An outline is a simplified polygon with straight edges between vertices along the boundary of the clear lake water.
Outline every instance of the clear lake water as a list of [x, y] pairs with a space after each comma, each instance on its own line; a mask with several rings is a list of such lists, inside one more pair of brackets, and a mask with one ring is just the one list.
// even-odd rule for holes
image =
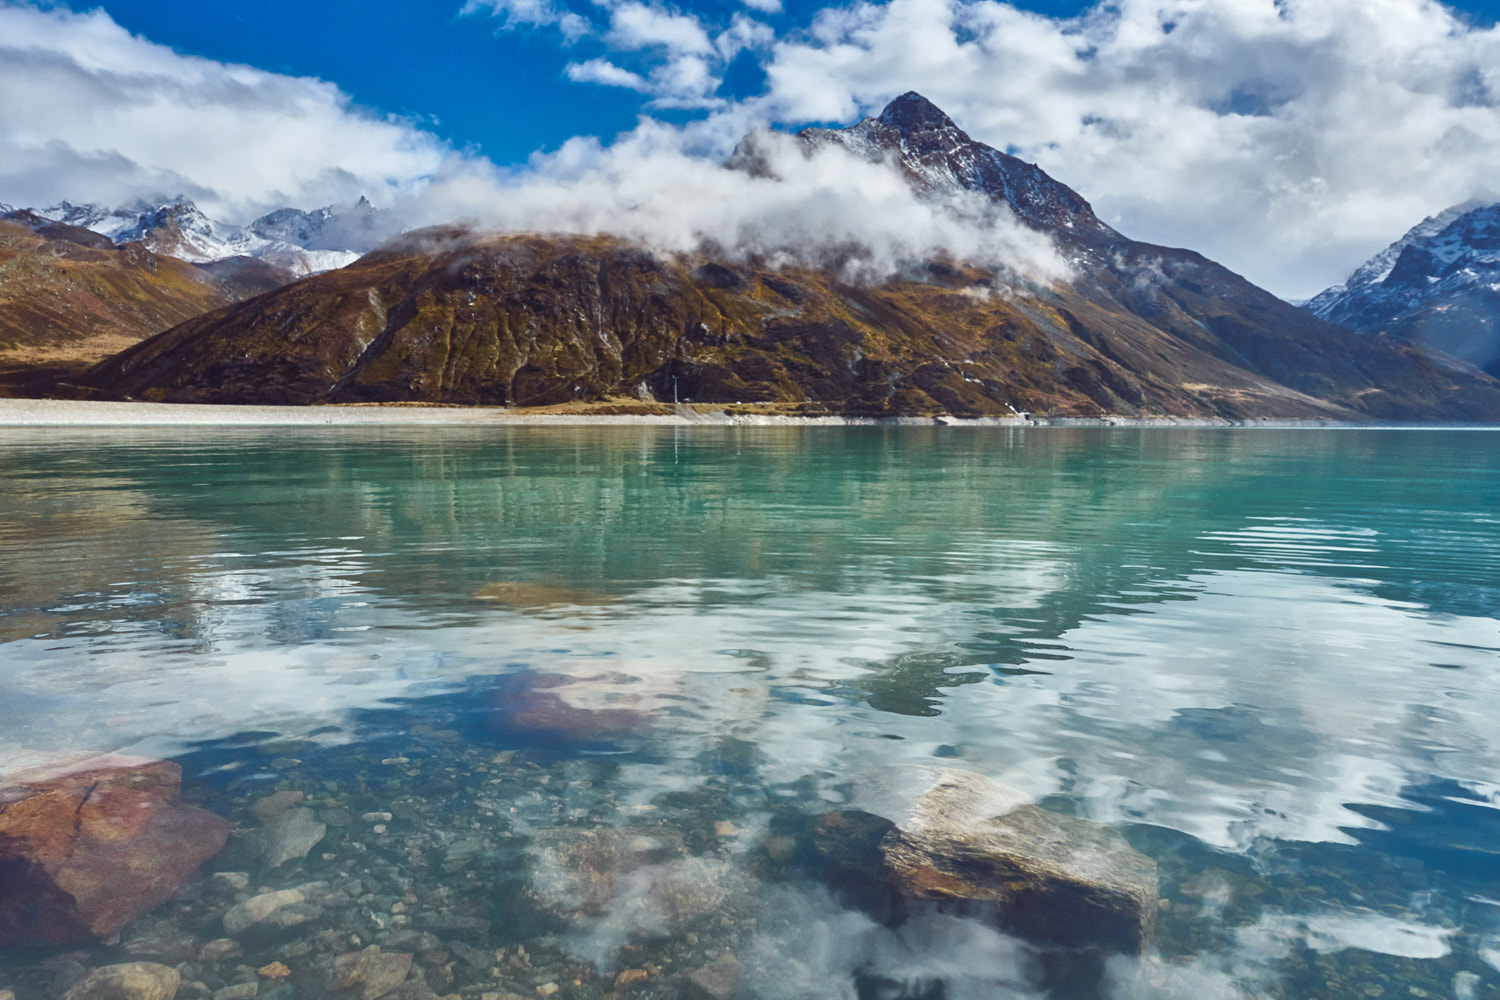
[[[1500, 997], [1500, 431], [1407, 429], [514, 427], [199, 429], [5, 428], [0, 456], [0, 754], [98, 749], [174, 759], [184, 767], [184, 799], [230, 819], [236, 834], [179, 897], [105, 944], [0, 953], [0, 985], [21, 1000], [53, 1000], [86, 968], [139, 959], [179, 966], [189, 998], [255, 982], [259, 997], [317, 997], [330, 958], [374, 944], [415, 955], [408, 996], [712, 998], [714, 969], [734, 968], [722, 995], [746, 998], [1453, 998]], [[809, 823], [909, 764], [977, 771], [1048, 809], [1111, 826], [1158, 865], [1161, 901], [1155, 946], [1141, 957], [1114, 956], [1085, 984], [1058, 977], [1036, 949], [977, 920], [930, 912], [890, 927], [808, 866], [801, 844]], [[652, 836], [664, 850], [586, 905], [568, 897], [557, 837], [602, 830]], [[278, 791], [296, 791], [326, 831], [306, 855], [269, 868], [256, 853], [256, 803]], [[294, 932], [222, 943], [224, 910], [251, 893], [306, 885], [318, 912]]]

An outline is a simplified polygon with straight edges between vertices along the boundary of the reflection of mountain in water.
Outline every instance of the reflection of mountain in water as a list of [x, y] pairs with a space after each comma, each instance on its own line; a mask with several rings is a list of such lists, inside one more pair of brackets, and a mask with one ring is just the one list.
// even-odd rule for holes
[[[231, 602], [308, 599], [355, 591], [419, 605], [440, 599], [458, 616], [487, 613], [469, 597], [498, 582], [519, 581], [623, 596], [625, 615], [659, 603], [753, 603], [774, 594], [815, 592], [843, 599], [890, 592], [949, 609], [930, 625], [949, 641], [921, 646], [931, 666], [1047, 664], [1067, 655], [1055, 639], [1090, 617], [1132, 613], [1160, 601], [1192, 598], [1181, 582], [1205, 570], [1286, 569], [1347, 579], [1387, 599], [1420, 603], [1437, 612], [1492, 614], [1500, 607], [1500, 589], [1476, 585], [1476, 570], [1495, 561], [1494, 528], [1473, 513], [1490, 469], [1471, 464], [1494, 456], [1439, 434], [1347, 432], [1314, 436], [1301, 432], [1002, 430], [963, 432], [901, 428], [804, 431], [794, 439], [774, 431], [582, 430], [488, 434], [392, 434], [376, 446], [310, 432], [156, 449], [78, 442], [58, 451], [26, 451], [31, 483], [60, 478], [73, 486], [66, 493], [26, 491], [13, 500], [6, 537], [13, 545], [56, 541], [101, 546], [118, 561], [143, 548], [169, 553], [146, 604], [202, 604], [210, 581]], [[43, 572], [12, 582], [7, 605], [45, 607], [68, 595]], [[1427, 484], [1415, 489], [1408, 473], [1415, 458]]]

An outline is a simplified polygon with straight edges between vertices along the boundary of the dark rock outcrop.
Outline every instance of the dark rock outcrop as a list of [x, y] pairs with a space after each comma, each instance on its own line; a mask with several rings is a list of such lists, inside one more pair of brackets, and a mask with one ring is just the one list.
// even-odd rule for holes
[[224, 848], [229, 823], [214, 814], [178, 803], [182, 770], [171, 762], [115, 755], [63, 758], [9, 773], [0, 781], [0, 945], [23, 946], [55, 945], [116, 935], [128, 922], [171, 898], [202, 863]]

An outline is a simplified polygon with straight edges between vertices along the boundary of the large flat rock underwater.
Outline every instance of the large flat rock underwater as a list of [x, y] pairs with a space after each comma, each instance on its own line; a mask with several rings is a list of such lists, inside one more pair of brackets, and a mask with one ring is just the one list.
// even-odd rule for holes
[[168, 761], [113, 754], [52, 755], [36, 763], [8, 770], [0, 760], [0, 946], [35, 947], [114, 938], [128, 923], [174, 896], [203, 863], [220, 852], [227, 840], [230, 824], [213, 813], [180, 803], [181, 767]]

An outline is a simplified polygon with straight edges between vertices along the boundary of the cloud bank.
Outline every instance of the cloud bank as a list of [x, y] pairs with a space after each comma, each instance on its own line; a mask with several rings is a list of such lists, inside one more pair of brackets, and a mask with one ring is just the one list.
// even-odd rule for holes
[[448, 153], [444, 142], [399, 120], [381, 118], [359, 109], [334, 85], [183, 55], [129, 34], [101, 10], [84, 13], [0, 4], [0, 200], [42, 205], [66, 198], [116, 203], [143, 196], [184, 193], [199, 199], [207, 210], [225, 215], [290, 203], [313, 205], [357, 198], [362, 193], [385, 199], [420, 186]]
[[1045, 282], [1066, 276], [1068, 268], [1046, 237], [1019, 224], [1007, 208], [965, 190], [919, 198], [895, 169], [857, 159], [838, 147], [822, 148], [809, 156], [793, 137], [780, 133], [757, 133], [756, 149], [774, 177], [756, 177], [683, 150], [681, 131], [660, 125], [644, 125], [609, 147], [592, 140], [572, 140], [554, 155], [536, 157], [525, 171], [505, 172], [458, 160], [405, 209], [413, 220], [430, 223], [459, 219], [501, 230], [613, 233], [673, 252], [709, 248], [718, 256], [731, 259], [761, 258], [771, 265], [834, 266], [850, 281], [875, 281], [943, 253]]
[[[996, 0], [894, 0], [830, 6], [798, 24], [773, 0], [710, 16], [648, 0], [471, 0], [462, 9], [475, 24], [539, 32], [557, 42], [565, 76], [579, 87], [608, 86], [638, 92], [648, 115], [665, 108], [692, 119], [677, 126], [650, 119], [609, 145], [584, 137], [518, 168], [500, 168], [409, 122], [364, 112], [333, 84], [189, 57], [128, 34], [100, 10], [85, 14], [0, 1], [0, 200], [30, 204], [82, 198], [111, 202], [183, 191], [228, 218], [289, 204], [307, 207], [368, 195], [379, 204], [472, 217], [506, 205], [499, 218], [544, 223], [549, 215], [600, 226], [668, 207], [664, 237], [681, 233], [687, 192], [751, 201], [769, 211], [812, 213], [801, 226], [816, 235], [840, 200], [817, 171], [801, 196], [726, 191], [712, 168], [752, 126], [854, 121], [909, 88], [928, 95], [976, 138], [1036, 162], [1089, 199], [1104, 219], [1134, 238], [1198, 249], [1285, 296], [1305, 296], [1343, 278], [1354, 265], [1427, 215], [1493, 187], [1494, 164], [1500, 161], [1500, 29], [1475, 27], [1432, 0], [1120, 0], [1065, 21], [1028, 13]], [[764, 71], [764, 87], [748, 97], [724, 92], [729, 64], [747, 57]], [[743, 212], [715, 204], [701, 223], [733, 235], [757, 227]], [[890, 251], [893, 256], [944, 235], [949, 222], [935, 216]], [[899, 203], [892, 214], [904, 219], [918, 209]], [[654, 192], [644, 187], [653, 171], [663, 181]], [[877, 191], [849, 197], [867, 207]]]
[[[1123, 0], [1098, 6], [1077, 19], [1052, 19], [993, 0], [891, 0], [827, 6], [803, 28], [778, 29], [741, 12], [733, 25], [701, 23], [701, 32], [652, 35], [653, 72], [638, 72], [643, 35], [608, 59], [573, 67], [574, 80], [629, 86], [670, 107], [697, 105], [717, 113], [785, 123], [853, 121], [906, 90], [918, 89], [976, 138], [1037, 163], [1092, 201], [1102, 217], [1133, 238], [1198, 249], [1284, 295], [1307, 296], [1336, 281], [1423, 217], [1492, 189], [1500, 150], [1500, 28], [1476, 28], [1433, 0]], [[719, 92], [730, 59], [744, 48], [754, 53], [767, 77], [764, 92], [744, 100], [730, 101]], [[593, 29], [609, 39], [622, 7], [603, 6], [612, 22]]]
[[1353, 265], [1425, 217], [1491, 186], [1500, 153], [1500, 28], [1476, 29], [1431, 0], [1132, 0], [1099, 6], [1079, 20], [1056, 21], [987, 0], [895, 0], [825, 9], [806, 34], [774, 44], [767, 61], [769, 114], [786, 119], [844, 118], [874, 108], [904, 89], [918, 89], [978, 138], [1035, 162], [1091, 199], [1105, 219], [1136, 239], [1193, 247], [1284, 294], [1305, 295], [1343, 277]]

